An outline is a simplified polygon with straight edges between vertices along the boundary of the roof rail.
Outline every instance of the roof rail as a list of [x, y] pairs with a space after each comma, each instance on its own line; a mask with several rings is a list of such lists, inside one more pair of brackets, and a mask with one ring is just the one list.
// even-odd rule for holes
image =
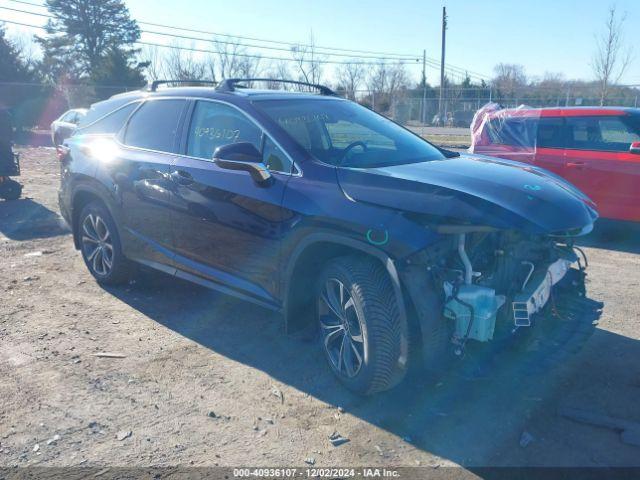
[[335, 92], [327, 86], [311, 83], [299, 81], [273, 78], [232, 78], [228, 79], [225, 79], [220, 82], [216, 88], [218, 91], [227, 92], [233, 92], [237, 88], [248, 88], [245, 86], [239, 84], [242, 82], [255, 82], [262, 81], [260, 82], [282, 83], [300, 85], [313, 88], [319, 91], [321, 95], [336, 96]]
[[147, 90], [152, 92], [157, 91], [158, 85], [169, 84], [198, 84], [211, 85], [215, 86], [219, 83], [215, 81], [206, 80], [186, 79], [184, 80], [155, 80], [150, 84], [148, 86]]

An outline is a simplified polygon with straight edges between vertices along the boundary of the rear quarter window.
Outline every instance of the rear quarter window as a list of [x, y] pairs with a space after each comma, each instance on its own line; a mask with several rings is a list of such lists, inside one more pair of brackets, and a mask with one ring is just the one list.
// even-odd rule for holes
[[513, 146], [520, 147], [534, 147], [536, 142], [536, 129], [537, 119], [527, 118], [497, 118], [488, 122], [486, 127], [488, 136], [492, 144]]
[[82, 127], [76, 132], [79, 134], [114, 134], [118, 133], [128, 118], [138, 105], [138, 103], [132, 103], [120, 108], [97, 121], [86, 127]]

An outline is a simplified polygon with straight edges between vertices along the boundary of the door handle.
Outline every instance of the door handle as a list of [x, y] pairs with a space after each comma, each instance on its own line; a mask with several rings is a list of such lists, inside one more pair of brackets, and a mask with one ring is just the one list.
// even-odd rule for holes
[[188, 172], [181, 170], [176, 170], [170, 174], [171, 179], [178, 184], [186, 186], [194, 183], [194, 179]]
[[586, 165], [585, 162], [569, 162], [565, 165], [567, 165], [567, 167], [572, 168], [582, 169]]

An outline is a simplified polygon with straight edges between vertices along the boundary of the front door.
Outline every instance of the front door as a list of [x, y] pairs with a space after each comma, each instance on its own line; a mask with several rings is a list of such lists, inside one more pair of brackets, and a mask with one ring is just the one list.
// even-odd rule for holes
[[[183, 154], [178, 156], [172, 167], [173, 195], [173, 224], [176, 258], [180, 271], [217, 284], [226, 290], [270, 306], [277, 306], [278, 268], [281, 238], [286, 225], [293, 215], [281, 206], [284, 190], [290, 175], [292, 163], [280, 148], [251, 120], [236, 108], [224, 103], [203, 100], [196, 102], [187, 130], [187, 139]], [[247, 172], [222, 169], [213, 163], [212, 158], [216, 147], [239, 141], [250, 142], [263, 152], [266, 163], [273, 175], [273, 181], [267, 186], [257, 184]]]

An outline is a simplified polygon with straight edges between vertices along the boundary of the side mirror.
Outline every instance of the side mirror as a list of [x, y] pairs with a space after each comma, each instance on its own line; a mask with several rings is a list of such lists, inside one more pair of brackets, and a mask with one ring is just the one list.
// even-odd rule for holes
[[218, 147], [213, 154], [213, 161], [219, 167], [225, 169], [247, 171], [257, 183], [265, 183], [271, 179], [271, 175], [267, 168], [263, 163], [262, 154], [256, 149], [254, 145], [248, 142], [239, 142]]
[[633, 154], [640, 154], [640, 142], [633, 142], [630, 147], [629, 152]]

